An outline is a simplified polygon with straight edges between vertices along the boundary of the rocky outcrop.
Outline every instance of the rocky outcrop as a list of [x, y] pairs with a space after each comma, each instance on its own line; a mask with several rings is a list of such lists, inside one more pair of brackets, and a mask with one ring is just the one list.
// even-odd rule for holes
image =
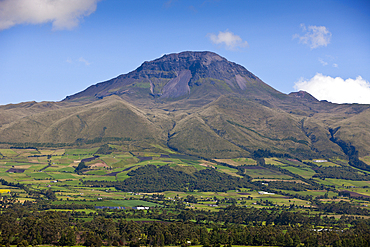
[[[164, 99], [169, 98], [173, 99], [190, 94], [200, 87], [207, 87], [207, 91], [215, 91], [214, 95], [222, 95], [231, 93], [244, 93], [255, 90], [256, 86], [275, 91], [242, 66], [229, 61], [222, 57], [212, 52], [187, 52], [165, 55], [155, 60], [145, 62], [137, 69], [127, 74], [121, 75], [113, 79], [93, 85], [83, 91], [71, 96], [66, 97], [66, 101], [75, 100], [94, 100], [103, 98], [112, 95], [121, 95], [137, 97], [144, 97], [160, 98]], [[208, 83], [214, 86], [209, 88]]]

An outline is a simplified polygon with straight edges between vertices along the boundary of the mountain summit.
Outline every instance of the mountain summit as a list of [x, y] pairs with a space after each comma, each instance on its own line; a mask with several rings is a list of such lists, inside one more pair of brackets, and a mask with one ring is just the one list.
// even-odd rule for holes
[[171, 99], [206, 97], [214, 99], [222, 95], [233, 93], [242, 94], [255, 94], [278, 93], [242, 66], [229, 61], [213, 52], [193, 52], [188, 51], [184, 52], [166, 55], [152, 61], [145, 62], [137, 69], [127, 74], [121, 75], [108, 81], [99, 83], [90, 87], [83, 91], [74, 95], [66, 97], [66, 100], [71, 100], [82, 99], [91, 100], [100, 99], [112, 95], [122, 96], [127, 99], [133, 98], [152, 99], [158, 99], [162, 100]]
[[104, 82], [93, 85], [83, 91], [67, 97], [62, 102], [30, 102], [13, 105], [0, 106], [0, 145], [11, 146], [48, 145], [60, 147], [79, 145], [101, 145], [101, 143], [117, 143], [126, 146], [128, 150], [145, 150], [159, 148], [202, 157], [213, 158], [252, 157], [257, 150], [267, 150], [283, 155], [302, 158], [341, 158], [370, 155], [370, 105], [349, 104], [341, 105], [323, 101], [319, 101], [306, 92], [284, 94], [272, 88], [242, 66], [232, 62], [212, 52], [187, 52], [165, 55], [155, 60], [142, 63], [136, 70]]

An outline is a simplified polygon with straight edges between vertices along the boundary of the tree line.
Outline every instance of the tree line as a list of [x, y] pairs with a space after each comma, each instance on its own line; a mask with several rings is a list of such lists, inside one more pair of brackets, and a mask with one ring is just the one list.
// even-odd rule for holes
[[240, 188], [256, 188], [247, 178], [241, 178], [218, 172], [214, 169], [206, 169], [197, 171], [192, 174], [188, 174], [182, 171], [178, 171], [173, 169], [167, 165], [158, 167], [154, 165], [147, 165], [127, 173], [130, 177], [122, 181], [113, 182], [105, 181], [82, 181], [86, 185], [101, 187], [103, 186], [108, 187], [114, 187], [119, 190], [130, 192], [132, 191], [149, 193], [152, 192], [160, 192], [173, 190], [176, 191], [183, 191], [183, 192], [196, 190], [201, 191], [212, 191], [225, 192], [228, 190], [234, 190]]
[[[231, 206], [217, 212], [182, 209], [155, 209], [144, 211], [122, 211], [115, 210], [108, 212], [103, 210], [91, 215], [92, 221], [85, 221], [78, 217], [82, 212], [43, 211], [35, 210], [37, 206], [33, 205], [26, 206], [16, 204], [3, 209], [0, 215], [0, 245], [34, 246], [43, 244], [52, 245], [71, 246], [77, 244], [88, 246], [100, 246], [104, 245], [123, 246], [158, 246], [171, 245], [182, 246], [193, 245], [212, 246], [251, 245], [298, 246], [302, 244], [306, 246], [369, 246], [370, 240], [370, 224], [369, 220], [350, 219], [345, 217], [339, 221], [318, 215], [310, 216], [295, 212], [285, 211], [275, 211], [271, 212], [254, 208], [242, 208]], [[170, 215], [171, 220], [147, 221], [133, 221], [127, 217], [146, 218], [163, 218], [163, 214]], [[332, 228], [316, 229], [311, 226], [324, 224], [327, 222], [338, 222], [342, 224]], [[201, 218], [206, 215], [213, 216], [213, 221], [206, 222]], [[240, 217], [244, 217], [244, 221], [238, 222]], [[353, 227], [348, 228], [349, 222]]]

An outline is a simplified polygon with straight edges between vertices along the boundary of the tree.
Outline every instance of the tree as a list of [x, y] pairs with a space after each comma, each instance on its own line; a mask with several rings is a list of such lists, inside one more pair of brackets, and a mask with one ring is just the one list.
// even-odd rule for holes
[[81, 161], [76, 168], [75, 171], [77, 174], [80, 174], [84, 168], [87, 168], [87, 165], [86, 167], [85, 162]]
[[183, 200], [190, 203], [197, 203], [197, 201], [196, 197], [193, 196], [193, 195], [189, 195], [186, 197], [187, 198]]
[[44, 192], [46, 193], [44, 193], [47, 198], [51, 200], [56, 200], [57, 198], [54, 191], [52, 191], [49, 187], [49, 189]]
[[103, 244], [101, 239], [99, 235], [95, 235], [93, 232], [89, 232], [86, 237], [85, 239], [84, 246], [88, 246], [101, 247], [102, 245]]
[[64, 246], [71, 246], [75, 245], [76, 241], [76, 236], [74, 230], [70, 227], [68, 227], [64, 229], [61, 235], [61, 237], [59, 241], [59, 245]]
[[17, 247], [28, 247], [29, 245], [28, 241], [27, 240], [23, 240], [17, 244]]

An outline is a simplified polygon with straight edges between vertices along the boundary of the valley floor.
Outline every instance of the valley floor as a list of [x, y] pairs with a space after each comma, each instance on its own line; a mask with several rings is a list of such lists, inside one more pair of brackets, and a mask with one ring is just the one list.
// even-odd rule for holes
[[[370, 173], [350, 167], [345, 160], [324, 160], [320, 159], [300, 160], [292, 158], [268, 157], [255, 159], [244, 157], [232, 159], [202, 159], [173, 152], [165, 148], [142, 151], [128, 150], [123, 146], [107, 144], [96, 148], [25, 149], [9, 148], [0, 149], [1, 236], [0, 244], [30, 244], [34, 245], [49, 244], [72, 245], [77, 243], [96, 246], [103, 245], [200, 245], [204, 246], [237, 245], [308, 246], [350, 246], [351, 241], [354, 246], [368, 246], [370, 238]], [[53, 228], [49, 234], [45, 232], [45, 224]], [[361, 234], [362, 238], [355, 243], [355, 235]], [[362, 157], [362, 161], [369, 163], [369, 157]], [[136, 229], [137, 235], [129, 229]], [[14, 221], [13, 225], [4, 224]]]

